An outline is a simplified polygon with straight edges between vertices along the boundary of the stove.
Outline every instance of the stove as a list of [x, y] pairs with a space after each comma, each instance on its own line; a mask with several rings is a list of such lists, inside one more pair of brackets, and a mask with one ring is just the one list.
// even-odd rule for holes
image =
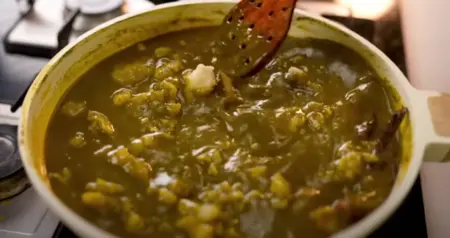
[[9, 105], [0, 104], [0, 237], [5, 238], [21, 238], [25, 237], [38, 238], [47, 238], [52, 236], [59, 223], [59, 219], [51, 213], [31, 187], [21, 164], [17, 146], [17, 125], [19, 118], [18, 112], [11, 114]]
[[[74, 234], [60, 222], [58, 218], [50, 212], [30, 186], [21, 166], [17, 151], [17, 130], [18, 112], [10, 113], [20, 107], [24, 93], [40, 67], [62, 47], [82, 33], [100, 23], [120, 15], [169, 1], [159, 0], [148, 1], [144, 0], [16, 0], [16, 3], [9, 1], [0, 1], [0, 33], [3, 37], [4, 50], [0, 48], [0, 238], [76, 238]], [[299, 0], [297, 7], [317, 13], [345, 25], [372, 42], [389, 56], [402, 70], [406, 72], [398, 7], [394, 0], [376, 0], [377, 5], [370, 5], [367, 0], [365, 5], [361, 5], [359, 0], [317, 0], [311, 1]], [[418, 237], [427, 237], [420, 179], [419, 178], [406, 200], [388, 221], [370, 237], [394, 237], [403, 234], [397, 233], [406, 230], [413, 233]], [[96, 5], [102, 2], [106, 4]]]

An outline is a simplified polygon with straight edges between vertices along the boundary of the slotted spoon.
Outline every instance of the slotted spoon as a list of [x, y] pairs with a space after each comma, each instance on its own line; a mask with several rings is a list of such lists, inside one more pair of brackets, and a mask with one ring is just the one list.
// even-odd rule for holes
[[296, 0], [241, 0], [238, 4], [234, 6], [225, 18], [218, 31], [218, 37], [216, 42], [216, 47], [218, 58], [217, 65], [222, 71], [228, 75], [236, 77], [243, 77], [255, 73], [267, 63], [276, 51], [286, 36], [290, 26]]

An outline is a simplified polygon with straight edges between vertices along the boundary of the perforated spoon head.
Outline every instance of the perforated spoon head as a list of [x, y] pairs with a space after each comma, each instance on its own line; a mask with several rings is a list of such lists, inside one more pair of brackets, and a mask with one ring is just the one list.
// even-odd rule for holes
[[217, 64], [220, 69], [229, 75], [243, 77], [253, 74], [262, 68], [270, 59], [279, 47], [281, 43], [287, 35], [291, 22], [296, 0], [243, 0], [236, 4], [231, 10], [225, 18], [218, 31], [219, 36], [216, 45], [217, 52], [219, 56]]

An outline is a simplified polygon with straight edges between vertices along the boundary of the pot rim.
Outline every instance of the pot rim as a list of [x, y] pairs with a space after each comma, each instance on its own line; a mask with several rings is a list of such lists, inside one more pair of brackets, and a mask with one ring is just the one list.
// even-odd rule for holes
[[[213, 3], [236, 3], [236, 0], [191, 0], [187, 1], [180, 1], [158, 5], [149, 9], [131, 14], [126, 14], [101, 24], [85, 33], [72, 42], [55, 55], [39, 73], [33, 82], [24, 100], [20, 119], [18, 141], [19, 139], [19, 149], [21, 156], [23, 165], [34, 188], [47, 205], [65, 224], [82, 237], [97, 237], [95, 238], [118, 237], [100, 228], [79, 215], [67, 206], [53, 193], [51, 189], [43, 180], [34, 162], [29, 153], [29, 146], [32, 142], [27, 134], [28, 128], [29, 113], [32, 101], [43, 82], [48, 72], [52, 71], [57, 63], [68, 54], [70, 54], [72, 49], [81, 42], [98, 31], [114, 24], [134, 17], [143, 14], [161, 9], [180, 6]], [[409, 192], [418, 175], [422, 160], [412, 154], [410, 159], [408, 169], [402, 181], [398, 186], [394, 186], [390, 194], [381, 205], [365, 217], [359, 221], [331, 236], [333, 238], [363, 237], [372, 232], [385, 222], [399, 206]], [[414, 89], [403, 74], [393, 62], [377, 48], [365, 39], [344, 26], [337, 23], [314, 14], [305, 12], [299, 9], [295, 9], [296, 13], [301, 14], [304, 18], [322, 22], [327, 26], [343, 33], [360, 42], [371, 52], [384, 61], [386, 66], [392, 70], [396, 78], [408, 93]], [[413, 128], [415, 123], [410, 123]]]

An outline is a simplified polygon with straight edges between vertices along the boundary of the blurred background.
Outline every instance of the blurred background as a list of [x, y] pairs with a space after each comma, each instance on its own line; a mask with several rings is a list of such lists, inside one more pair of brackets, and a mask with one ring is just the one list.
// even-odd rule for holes
[[[121, 15], [144, 10], [158, 4], [173, 1], [155, 0], [151, 1], [145, 0], [0, 0], [0, 36], [2, 47], [0, 47], [0, 238], [44, 238], [75, 237], [45, 206], [30, 186], [23, 171], [16, 174], [12, 182], [10, 172], [1, 169], [4, 160], [19, 159], [16, 146], [18, 113], [10, 113], [10, 106], [20, 107], [20, 98], [24, 93], [36, 74], [58, 50], [88, 30], [101, 23]], [[443, 45], [450, 40], [450, 31], [445, 22], [450, 22], [450, 17], [444, 11], [450, 7], [450, 1], [440, 0], [299, 0], [296, 7], [312, 12], [341, 23], [369, 40], [390, 57], [408, 77], [413, 85], [419, 88], [443, 90], [450, 93], [450, 80], [446, 80], [448, 68], [445, 63], [450, 61], [450, 48]], [[450, 178], [450, 165], [426, 163], [419, 178], [404, 203], [388, 222], [370, 237], [397, 237], [406, 231], [411, 232], [417, 237], [448, 237], [450, 229], [446, 222], [450, 213], [450, 192], [446, 183]]]

